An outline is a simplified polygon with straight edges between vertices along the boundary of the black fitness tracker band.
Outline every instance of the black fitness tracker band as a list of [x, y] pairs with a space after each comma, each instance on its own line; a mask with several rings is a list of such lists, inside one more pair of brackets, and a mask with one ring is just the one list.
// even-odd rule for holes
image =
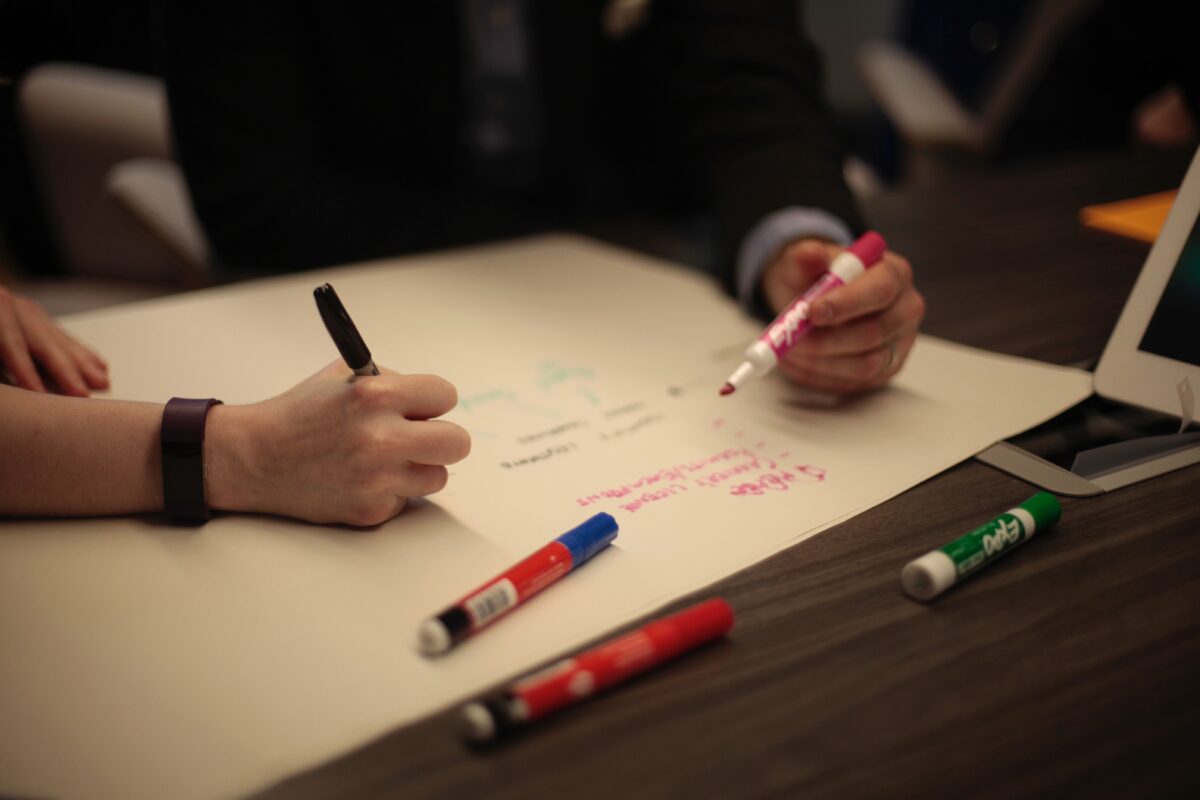
[[201, 522], [212, 518], [205, 497], [205, 467], [203, 457], [203, 446], [206, 416], [210, 407], [222, 401], [215, 399], [172, 398], [165, 406], [162, 419], [161, 443], [164, 513], [174, 519]]

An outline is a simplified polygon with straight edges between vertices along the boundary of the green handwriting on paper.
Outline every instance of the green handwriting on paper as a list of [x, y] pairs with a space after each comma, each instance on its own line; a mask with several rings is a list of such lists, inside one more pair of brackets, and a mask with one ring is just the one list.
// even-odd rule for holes
[[[544, 394], [563, 395], [559, 390], [582, 397], [592, 407], [600, 406], [600, 397], [592, 384], [596, 370], [586, 366], [568, 366], [556, 360], [541, 361], [532, 377], [530, 389], [536, 387]], [[511, 387], [496, 387], [461, 396], [457, 408], [462, 411], [467, 412], [484, 407], [506, 407], [532, 412], [539, 415], [561, 420], [564, 415], [550, 407], [529, 400], [529, 391], [524, 393]]]
[[540, 364], [539, 384], [543, 390], [548, 390], [558, 384], [571, 382], [580, 379], [591, 381], [594, 377], [594, 370], [589, 367], [570, 367], [564, 366], [557, 361], [547, 360]]
[[502, 389], [494, 389], [489, 391], [478, 393], [468, 396], [459, 398], [458, 407], [466, 411], [478, 406], [499, 401], [515, 402], [516, 398], [513, 392]]
[[590, 384], [594, 377], [595, 371], [591, 367], [581, 366], [566, 366], [554, 360], [547, 360], [540, 363], [538, 383], [542, 390], [548, 392], [558, 387], [567, 386], [572, 388], [587, 400], [593, 406], [599, 405], [600, 401]]
[[530, 412], [538, 415], [555, 419], [561, 419], [563, 415], [554, 410], [535, 403], [530, 403], [520, 399], [516, 393], [510, 390], [499, 388], [472, 394], [459, 399], [458, 408], [463, 411], [470, 411], [483, 407], [491, 406], [496, 407], [505, 406]]

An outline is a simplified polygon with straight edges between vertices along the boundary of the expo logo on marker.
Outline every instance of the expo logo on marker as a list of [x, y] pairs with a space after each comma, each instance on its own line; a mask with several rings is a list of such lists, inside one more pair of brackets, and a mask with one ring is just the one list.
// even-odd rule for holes
[[788, 309], [781, 319], [771, 326], [767, 333], [769, 339], [774, 349], [778, 352], [781, 347], [791, 348], [797, 338], [799, 323], [807, 319], [810, 305], [806, 302], [800, 302], [792, 308]]
[[1006, 519], [1002, 518], [996, 520], [996, 527], [992, 535], [984, 535], [982, 539], [985, 554], [989, 557], [1021, 541], [1023, 531], [1020, 522], [1015, 518]]

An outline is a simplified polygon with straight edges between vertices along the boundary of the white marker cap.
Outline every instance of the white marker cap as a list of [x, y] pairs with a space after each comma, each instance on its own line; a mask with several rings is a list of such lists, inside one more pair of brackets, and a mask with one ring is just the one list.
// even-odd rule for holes
[[490, 711], [482, 703], [472, 702], [463, 707], [461, 714], [464, 725], [464, 736], [473, 741], [485, 741], [493, 738], [496, 732], [496, 723]]
[[911, 562], [904, 567], [901, 574], [901, 582], [904, 589], [910, 596], [920, 600], [930, 600], [954, 584], [957, 579], [957, 569], [950, 557], [940, 550], [935, 550]]
[[427, 655], [437, 655], [447, 652], [451, 645], [451, 637], [445, 626], [436, 618], [429, 618], [422, 623], [418, 631], [418, 646], [421, 652]]

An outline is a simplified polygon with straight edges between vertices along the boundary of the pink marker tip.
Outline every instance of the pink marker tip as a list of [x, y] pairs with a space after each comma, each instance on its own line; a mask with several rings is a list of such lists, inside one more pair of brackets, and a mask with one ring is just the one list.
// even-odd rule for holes
[[731, 394], [735, 391], [735, 387], [730, 383], [725, 383], [719, 391], [719, 396], [725, 396]]
[[868, 231], [847, 248], [868, 268], [879, 261], [887, 248], [886, 242], [881, 235], [873, 231]]

